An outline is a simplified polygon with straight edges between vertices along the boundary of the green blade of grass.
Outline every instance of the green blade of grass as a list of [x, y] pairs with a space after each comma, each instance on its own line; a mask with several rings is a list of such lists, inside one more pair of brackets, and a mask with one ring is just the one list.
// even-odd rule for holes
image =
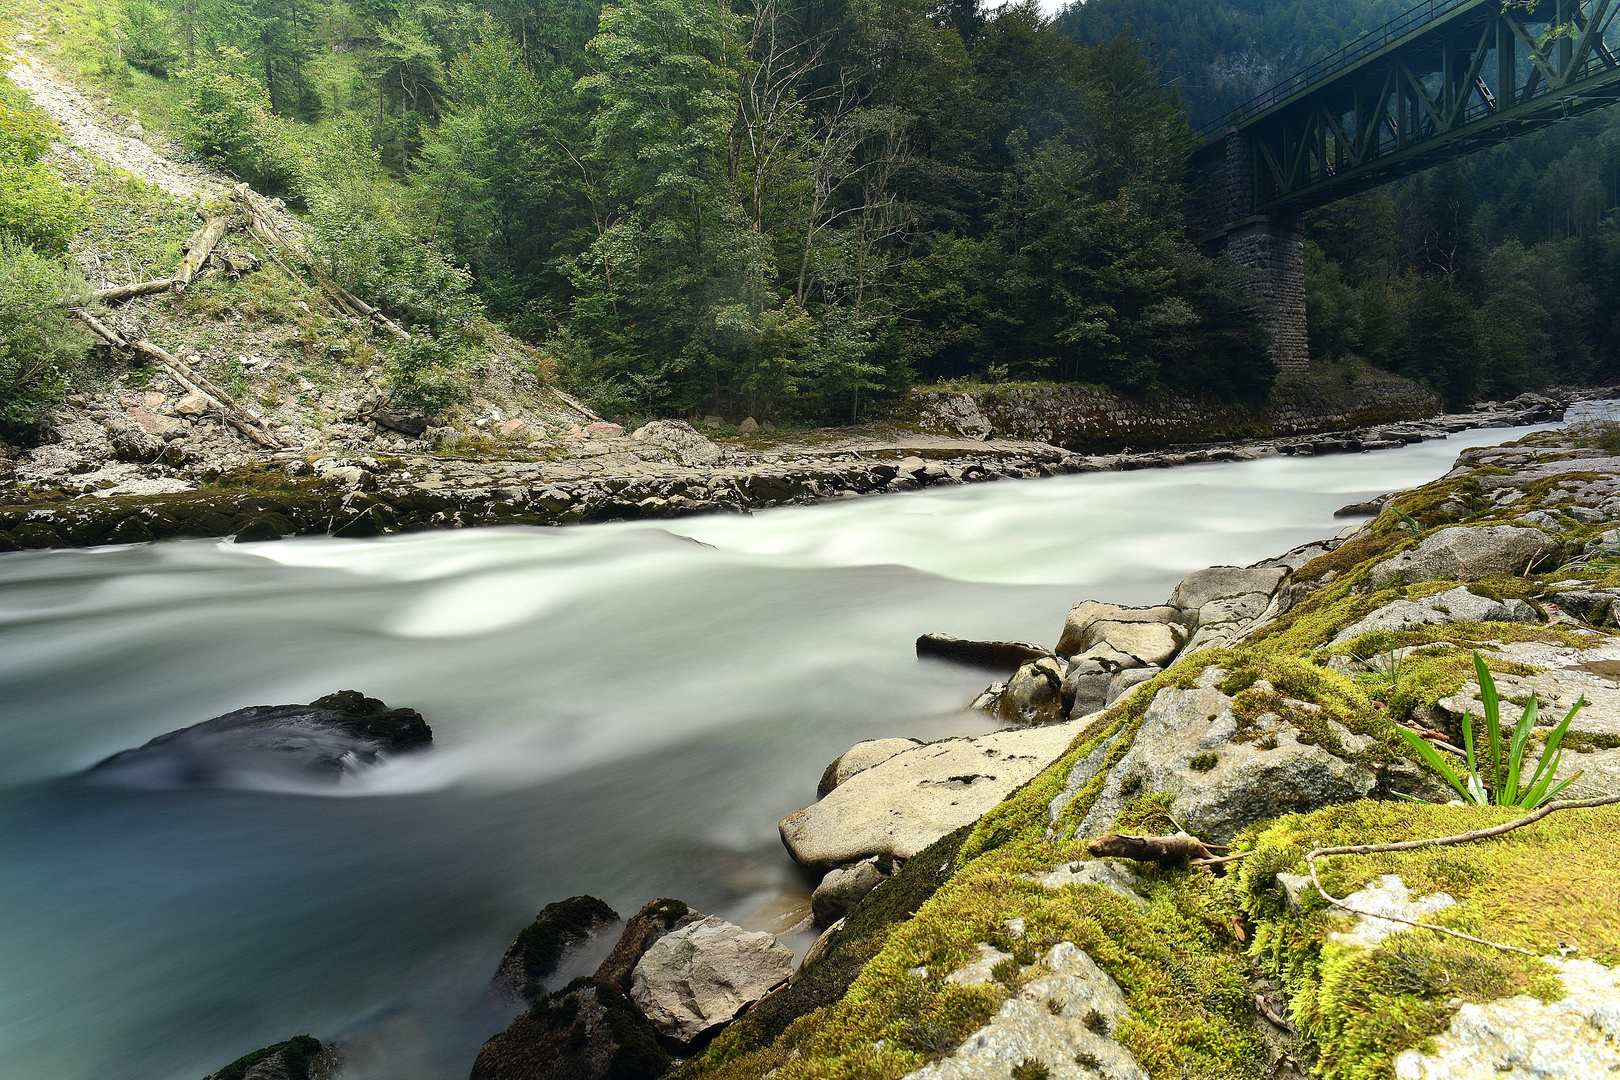
[[1476, 650], [1474, 657], [1476, 672], [1481, 690], [1481, 699], [1484, 704], [1492, 787], [1500, 789], [1500, 765], [1499, 701], [1494, 680], [1481, 655]]
[[1430, 765], [1466, 800], [1477, 801], [1466, 785], [1438, 752], [1416, 733], [1397, 727], [1396, 732], [1407, 741], [1424, 761]]
[[1497, 798], [1500, 805], [1518, 805], [1522, 792], [1519, 786], [1523, 757], [1528, 738], [1538, 716], [1538, 699], [1533, 693], [1515, 728], [1509, 750], [1508, 777], [1503, 790]]
[[1550, 734], [1547, 740], [1535, 775], [1527, 785], [1531, 791], [1531, 801], [1526, 804], [1533, 808], [1546, 798], [1545, 790], [1555, 774], [1562, 752], [1562, 742], [1572, 721], [1577, 713], [1585, 704], [1584, 694], [1570, 709]]

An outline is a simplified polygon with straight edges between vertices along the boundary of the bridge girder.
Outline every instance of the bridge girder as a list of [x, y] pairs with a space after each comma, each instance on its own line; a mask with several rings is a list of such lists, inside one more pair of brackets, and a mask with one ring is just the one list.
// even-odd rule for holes
[[[1211, 180], [1247, 189], [1246, 205], [1212, 205], [1211, 224], [1219, 230], [1249, 215], [1289, 216], [1620, 100], [1620, 47], [1610, 38], [1620, 11], [1620, 0], [1429, 0], [1381, 31], [1374, 31], [1323, 62], [1314, 78], [1310, 68], [1205, 130], [1211, 137], [1197, 154]], [[1235, 139], [1251, 176], [1233, 176]]]

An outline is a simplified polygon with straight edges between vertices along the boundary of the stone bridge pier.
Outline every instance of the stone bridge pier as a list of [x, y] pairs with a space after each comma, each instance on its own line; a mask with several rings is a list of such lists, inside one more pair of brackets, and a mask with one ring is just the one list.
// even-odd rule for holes
[[1208, 230], [1200, 239], [1206, 254], [1227, 257], [1249, 272], [1246, 287], [1271, 338], [1270, 354], [1282, 374], [1304, 373], [1309, 364], [1302, 233], [1292, 217], [1255, 213], [1255, 165], [1253, 142], [1234, 128], [1226, 133], [1219, 152], [1204, 157], [1203, 181]]

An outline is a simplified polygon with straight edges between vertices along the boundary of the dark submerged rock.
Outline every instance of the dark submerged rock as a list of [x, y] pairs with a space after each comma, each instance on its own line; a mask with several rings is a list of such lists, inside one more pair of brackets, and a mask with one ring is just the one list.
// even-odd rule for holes
[[348, 689], [321, 698], [307, 705], [253, 706], [159, 736], [142, 746], [113, 755], [89, 769], [85, 777], [94, 782], [140, 787], [228, 786], [256, 780], [275, 779], [336, 783], [341, 777], [361, 770], [390, 755], [430, 746], [433, 731], [414, 708], [391, 709], [381, 701]]
[[503, 957], [491, 984], [498, 993], [532, 1001], [543, 992], [545, 980], [554, 974], [565, 953], [620, 922], [618, 914], [606, 903], [592, 896], [577, 896], [547, 905], [530, 925], [520, 932]]
[[1009, 673], [1015, 671], [1025, 663], [1054, 655], [1051, 650], [1027, 642], [977, 641], [957, 638], [947, 634], [924, 634], [916, 640], [916, 653], [919, 659], [928, 658], [968, 666]]
[[481, 1047], [469, 1080], [652, 1080], [665, 1074], [672, 1060], [660, 1045], [653, 1027], [619, 988], [600, 979], [580, 978], [562, 990], [545, 997]]

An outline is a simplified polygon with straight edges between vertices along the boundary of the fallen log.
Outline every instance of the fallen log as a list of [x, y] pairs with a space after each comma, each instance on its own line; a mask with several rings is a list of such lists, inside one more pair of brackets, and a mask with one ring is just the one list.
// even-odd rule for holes
[[172, 287], [173, 278], [167, 278], [97, 290], [91, 294], [95, 302], [112, 303], [130, 299], [140, 296], [167, 291]]
[[189, 391], [202, 395], [220, 412], [225, 419], [252, 441], [269, 449], [279, 450], [284, 448], [269, 431], [263, 420], [255, 416], [240, 405], [228, 394], [197, 373], [171, 354], [147, 340], [143, 339], [132, 344], [132, 348], [158, 361], [168, 374]]
[[95, 335], [108, 345], [122, 348], [128, 346], [127, 342], [115, 331], [101, 322], [83, 308], [74, 309], [73, 314], [88, 326]]
[[186, 254], [172, 280], [172, 286], [175, 291], [183, 291], [191, 282], [196, 274], [203, 266], [214, 247], [225, 234], [228, 220], [227, 216], [220, 215], [213, 218], [189, 238], [186, 247]]

